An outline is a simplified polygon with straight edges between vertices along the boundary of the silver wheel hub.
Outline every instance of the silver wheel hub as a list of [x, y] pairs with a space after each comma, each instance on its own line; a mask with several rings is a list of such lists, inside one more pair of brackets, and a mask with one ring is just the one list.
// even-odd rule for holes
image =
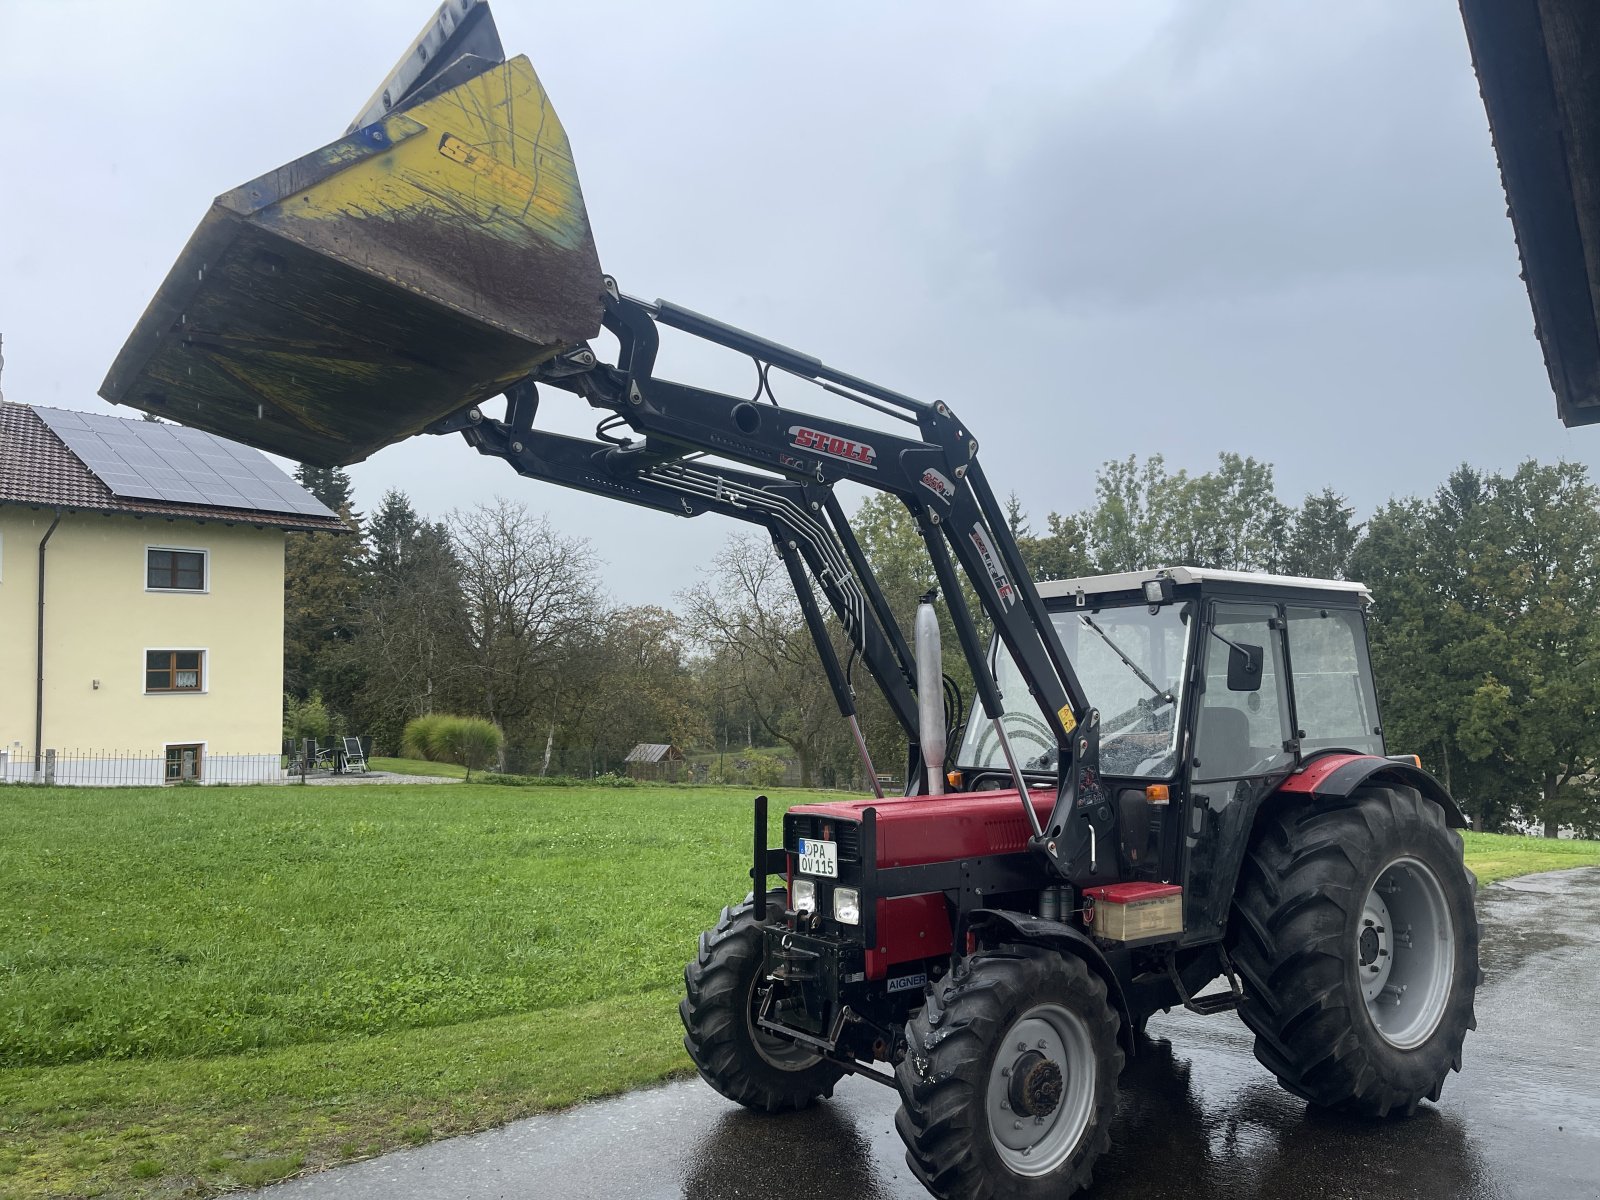
[[1076, 1151], [1093, 1116], [1096, 1065], [1090, 1033], [1083, 1019], [1059, 1004], [1041, 1004], [1025, 1012], [1000, 1040], [986, 1092], [986, 1112], [993, 1144], [1005, 1166], [1015, 1173], [1034, 1177], [1054, 1171]]
[[1431, 1037], [1442, 1019], [1454, 979], [1455, 945], [1453, 924], [1443, 888], [1433, 870], [1415, 858], [1401, 858], [1382, 870], [1365, 900], [1355, 947], [1356, 970], [1369, 1018], [1380, 1035], [1397, 1049], [1413, 1049]]
[[758, 971], [752, 980], [749, 1001], [746, 1007], [746, 1019], [751, 1041], [758, 1055], [770, 1066], [780, 1071], [795, 1072], [806, 1070], [822, 1061], [821, 1057], [803, 1046], [762, 1029], [756, 1021], [762, 1004], [761, 975]]

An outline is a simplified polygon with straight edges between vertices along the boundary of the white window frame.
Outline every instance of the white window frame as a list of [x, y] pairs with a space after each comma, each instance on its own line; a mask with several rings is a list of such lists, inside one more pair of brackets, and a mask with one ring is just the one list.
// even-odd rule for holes
[[202, 739], [164, 741], [163, 746], [161, 773], [163, 786], [172, 786], [180, 782], [166, 778], [166, 761], [168, 751], [174, 747], [198, 747], [200, 751], [200, 773], [195, 782], [204, 784], [209, 760], [209, 746], [207, 741]]
[[[185, 696], [205, 695], [211, 691], [211, 661], [208, 647], [159, 645], [145, 648], [141, 651], [139, 666], [141, 682], [141, 694], [148, 697]], [[147, 685], [148, 654], [152, 652], [177, 653], [199, 653], [201, 657], [201, 687], [197, 689], [174, 689], [150, 690]]]
[[[142, 566], [144, 590], [149, 593], [201, 595], [210, 593], [211, 575], [208, 549], [199, 547], [158, 544], [146, 544], [145, 549], [145, 558]], [[151, 551], [162, 551], [200, 554], [203, 560], [202, 571], [203, 586], [197, 589], [189, 588], [165, 588], [149, 586], [149, 555]]]

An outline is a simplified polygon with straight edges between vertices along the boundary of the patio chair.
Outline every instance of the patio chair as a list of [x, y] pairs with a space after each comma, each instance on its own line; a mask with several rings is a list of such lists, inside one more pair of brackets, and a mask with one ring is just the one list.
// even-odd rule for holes
[[337, 744], [331, 740], [325, 745], [318, 739], [312, 742], [313, 753], [310, 768], [315, 771], [325, 771], [332, 773], [336, 771], [338, 767]]
[[357, 771], [368, 774], [369, 769], [360, 739], [356, 737], [344, 737], [342, 741], [346, 772]]

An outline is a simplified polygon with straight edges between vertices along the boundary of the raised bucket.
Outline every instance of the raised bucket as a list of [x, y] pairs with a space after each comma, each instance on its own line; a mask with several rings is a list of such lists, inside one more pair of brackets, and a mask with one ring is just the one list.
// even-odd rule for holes
[[[540, 362], [599, 333], [603, 281], [566, 133], [525, 56], [501, 62], [487, 4], [450, 0], [390, 76], [399, 102], [381, 88], [361, 125], [343, 138], [216, 198], [123, 347], [100, 390], [103, 397], [290, 458], [322, 466], [351, 464], [465, 406], [492, 397]], [[474, 34], [473, 53], [458, 53], [467, 32]]]

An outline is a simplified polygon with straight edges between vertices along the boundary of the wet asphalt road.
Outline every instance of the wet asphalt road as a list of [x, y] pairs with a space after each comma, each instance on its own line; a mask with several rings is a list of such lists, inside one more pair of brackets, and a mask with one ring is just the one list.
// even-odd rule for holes
[[[1478, 1030], [1467, 1039], [1464, 1074], [1450, 1078], [1439, 1106], [1424, 1105], [1412, 1119], [1372, 1124], [1319, 1113], [1282, 1091], [1252, 1056], [1250, 1036], [1231, 1013], [1204, 1019], [1181, 1011], [1152, 1018], [1148, 1040], [1123, 1078], [1111, 1149], [1096, 1170], [1095, 1200], [1305, 1200], [1419, 1198], [1600, 1197], [1600, 1063], [1595, 1060], [1600, 1012], [1600, 869], [1540, 875], [1486, 889], [1482, 895], [1484, 981], [1477, 1002]], [[927, 1195], [907, 1169], [893, 1123], [896, 1094], [871, 1082], [846, 1079], [833, 1100], [779, 1119], [754, 1116], [725, 1101], [696, 1079], [329, 1171], [258, 1192], [260, 1200], [646, 1200], [919, 1200]]]

